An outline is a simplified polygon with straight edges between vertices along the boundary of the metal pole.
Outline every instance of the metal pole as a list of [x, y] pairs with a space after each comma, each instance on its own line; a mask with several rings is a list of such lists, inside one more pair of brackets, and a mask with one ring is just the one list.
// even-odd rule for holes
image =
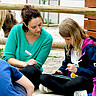
[[[49, 25], [49, 11], [48, 14], [47, 21], [48, 27]], [[48, 5], [50, 5], [50, 0], [48, 0]]]
[[28, 4], [28, 0], [26, 0], [26, 4]]
[[39, 4], [41, 4], [41, 0], [39, 0]]
[[[60, 14], [58, 12], [58, 23], [59, 25], [59, 20]], [[58, 6], [60, 6], [60, 0], [58, 0]]]

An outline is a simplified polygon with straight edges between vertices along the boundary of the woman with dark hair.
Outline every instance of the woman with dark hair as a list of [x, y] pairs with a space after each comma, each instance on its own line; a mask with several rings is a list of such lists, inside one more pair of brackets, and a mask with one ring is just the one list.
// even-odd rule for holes
[[7, 40], [4, 52], [3, 59], [7, 61], [7, 62], [13, 66], [14, 66], [20, 70], [24, 75], [30, 79], [35, 86], [35, 88], [38, 88], [40, 82], [39, 78], [42, 73], [43, 69], [42, 66], [47, 58], [51, 49], [53, 39], [51, 35], [42, 28], [43, 23], [42, 18], [40, 13], [37, 9], [33, 8], [29, 5], [25, 5], [23, 9], [22, 8], [21, 13], [23, 24], [18, 24], [14, 26], [11, 30]]

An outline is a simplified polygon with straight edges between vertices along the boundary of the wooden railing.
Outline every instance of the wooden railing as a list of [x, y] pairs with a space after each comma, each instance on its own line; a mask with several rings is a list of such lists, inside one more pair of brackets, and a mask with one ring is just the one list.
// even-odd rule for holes
[[[77, 14], [88, 15], [96, 15], [96, 9], [94, 8], [87, 8], [75, 7], [71, 7], [57, 6], [42, 5], [31, 5], [31, 6], [36, 8], [40, 10], [42, 12], [48, 12], [63, 13]], [[19, 4], [5, 3], [0, 3], [0, 9], [3, 10], [21, 10], [24, 6], [26, 4]], [[55, 48], [64, 48], [64, 42], [53, 42], [53, 43], [52, 47]], [[0, 38], [0, 44], [5, 44], [7, 39], [3, 38]]]
[[[65, 13], [76, 14], [89, 15], [96, 15], [96, 9], [90, 8], [74, 7], [70, 7], [58, 6], [44, 5], [31, 5], [30, 3], [31, 6], [36, 8], [40, 10], [42, 12], [50, 12], [61, 13]], [[7, 10], [21, 10], [24, 6], [26, 4], [19, 4], [5, 3], [0, 3], [0, 9]]]
[[[64, 47], [65, 42], [63, 41], [53, 41], [52, 46], [52, 48], [58, 48], [63, 49]], [[0, 38], [0, 45], [5, 45], [7, 40], [7, 38]]]

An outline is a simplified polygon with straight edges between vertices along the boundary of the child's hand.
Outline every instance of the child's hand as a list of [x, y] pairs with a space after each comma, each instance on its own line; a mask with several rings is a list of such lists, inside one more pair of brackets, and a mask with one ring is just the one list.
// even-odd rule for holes
[[58, 70], [55, 70], [51, 73], [54, 74], [63, 74], [62, 71]]
[[70, 62], [67, 66], [68, 71], [75, 73], [77, 72], [77, 68], [73, 65], [75, 64], [70, 64]]

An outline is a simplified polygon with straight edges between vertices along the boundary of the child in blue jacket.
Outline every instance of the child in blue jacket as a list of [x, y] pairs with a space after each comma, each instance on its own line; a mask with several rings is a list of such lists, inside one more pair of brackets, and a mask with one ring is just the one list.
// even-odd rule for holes
[[73, 96], [74, 92], [80, 90], [87, 90], [88, 92], [92, 92], [93, 88], [93, 77], [96, 77], [96, 43], [87, 36], [84, 30], [79, 26], [77, 22], [70, 18], [65, 18], [67, 19], [63, 20], [59, 27], [59, 31], [60, 35], [64, 38], [66, 43], [65, 48], [65, 59], [62, 63], [62, 65], [59, 69], [52, 72], [52, 74], [56, 74], [61, 75], [68, 76], [72, 79], [71, 80], [67, 79], [66, 80], [59, 78], [52, 76], [54, 75], [47, 74], [43, 74], [40, 76], [41, 84], [50, 89], [55, 93], [59, 94], [63, 94], [65, 96]]

